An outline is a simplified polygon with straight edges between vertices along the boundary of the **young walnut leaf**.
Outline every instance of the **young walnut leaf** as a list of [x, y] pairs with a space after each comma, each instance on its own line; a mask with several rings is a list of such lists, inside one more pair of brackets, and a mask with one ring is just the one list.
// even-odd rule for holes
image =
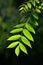
[[31, 48], [32, 48], [30, 43], [28, 39], [27, 40], [25, 36], [22, 36], [21, 38], [22, 42]]
[[41, 4], [42, 8], [43, 6], [43, 1]]
[[27, 5], [31, 10], [31, 3], [28, 2]]
[[38, 26], [38, 23], [33, 16], [32, 18], [31, 16], [30, 21], [33, 25]]
[[20, 35], [14, 35], [8, 38], [9, 41], [17, 40], [22, 36]]
[[38, 2], [39, 4], [39, 0], [35, 0], [37, 4]]
[[22, 28], [17, 28], [19, 29], [15, 29], [11, 31], [9, 32], [11, 33], [18, 33], [22, 31], [24, 29]]
[[26, 5], [25, 4], [25, 9], [28, 10], [28, 6]]
[[19, 45], [18, 45], [15, 50], [15, 54], [18, 56], [20, 52]]
[[14, 48], [16, 46], [18, 46], [16, 45], [20, 42], [17, 41], [12, 43], [6, 48]]
[[28, 23], [24, 26], [29, 30], [29, 31], [35, 34], [35, 31], [33, 27]]
[[23, 23], [19, 24], [13, 27], [15, 28], [19, 28], [24, 26], [25, 24], [26, 23]]
[[31, 14], [34, 16], [38, 21], [38, 14], [35, 12]]
[[36, 4], [36, 2], [35, 1], [31, 1], [31, 2], [33, 5], [34, 7]]
[[34, 41], [33, 37], [30, 32], [26, 29], [25, 30], [24, 28], [23, 33], [29, 40]]
[[37, 8], [36, 7], [36, 12], [39, 13], [41, 13], [41, 10]]
[[22, 51], [27, 54], [27, 51], [25, 46], [20, 42], [19, 41], [19, 46]]
[[24, 7], [22, 7], [18, 10], [20, 11], [24, 9]]

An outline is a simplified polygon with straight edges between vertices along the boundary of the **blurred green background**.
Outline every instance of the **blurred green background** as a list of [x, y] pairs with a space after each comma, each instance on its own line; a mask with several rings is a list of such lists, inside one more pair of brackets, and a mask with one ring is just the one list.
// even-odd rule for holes
[[18, 23], [20, 18], [18, 10], [18, 8], [21, 4], [21, 3], [29, 0], [0, 0], [0, 65], [4, 64], [4, 65], [8, 64], [6, 65], [18, 65], [16, 64], [20, 65], [18, 64], [23, 65], [24, 64], [25, 65], [25, 64], [29, 65], [33, 65], [31, 64], [36, 65], [38, 64], [43, 65], [43, 57], [42, 59], [43, 55], [43, 10], [39, 16], [39, 22], [38, 20], [39, 25], [36, 31], [36, 35], [34, 36], [35, 40], [35, 43], [33, 45], [33, 49], [31, 50], [32, 49], [28, 49], [29, 51], [28, 50], [29, 56], [27, 56], [21, 52], [21, 55], [18, 57], [17, 58], [14, 52], [14, 49], [6, 49], [6, 48], [8, 45], [9, 44], [7, 40], [6, 39], [10, 36], [9, 32], [12, 28], [13, 30], [13, 26]]

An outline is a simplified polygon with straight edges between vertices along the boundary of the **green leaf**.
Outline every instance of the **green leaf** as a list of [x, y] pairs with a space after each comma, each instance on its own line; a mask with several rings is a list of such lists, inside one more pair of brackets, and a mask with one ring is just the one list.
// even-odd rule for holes
[[36, 21], [35, 20], [35, 25], [38, 26], [38, 22]]
[[7, 48], [14, 48], [16, 46], [18, 46], [16, 45], [20, 42], [16, 41], [18, 42], [14, 42], [10, 44]]
[[36, 4], [36, 2], [34, 1], [30, 2], [33, 4], [34, 7]]
[[22, 35], [14, 35], [8, 38], [9, 41], [15, 40], [18, 40], [21, 36]]
[[21, 7], [19, 10], [19, 11], [24, 9], [24, 7]]
[[32, 48], [30, 43], [28, 39], [25, 38], [27, 37], [22, 36], [21, 38], [22, 42], [31, 48]]
[[25, 6], [25, 4], [23, 3], [19, 6], [20, 8]]
[[41, 9], [43, 10], [43, 6]]
[[25, 6], [26, 10], [28, 10], [28, 6], [26, 4]]
[[34, 41], [32, 36], [28, 30], [26, 28], [25, 30], [24, 28], [23, 33], [29, 40]]
[[19, 29], [15, 29], [11, 31], [9, 32], [11, 33], [17, 33], [22, 31], [24, 29], [22, 28], [17, 28]]
[[22, 51], [27, 54], [27, 51], [25, 46], [21, 43], [19, 43], [19, 46]]
[[27, 11], [25, 7], [24, 6], [23, 12], [24, 10], [24, 13]]
[[25, 13], [25, 11], [24, 9], [20, 12], [21, 14]]
[[31, 3], [28, 2], [27, 4], [30, 9], [31, 9]]
[[25, 12], [27, 10], [23, 7], [22, 6], [19, 10], [19, 11], [23, 12], [21, 11]]
[[15, 50], [15, 54], [18, 56], [20, 52], [19, 46], [17, 46]]
[[30, 21], [33, 25], [38, 26], [38, 22], [33, 18], [35, 17], [31, 17]]
[[42, 1], [41, 6], [43, 6], [43, 2]]
[[35, 31], [33, 27], [28, 23], [24, 26], [29, 30], [29, 31], [35, 34]]
[[35, 12], [31, 14], [34, 16], [38, 21], [38, 14]]
[[40, 9], [36, 8], [36, 12], [41, 13]]
[[39, 6], [38, 8], [41, 9], [43, 7]]
[[38, 2], [39, 4], [39, 0], [35, 0], [37, 4]]
[[23, 27], [25, 24], [26, 23], [23, 23], [19, 24], [13, 27], [18, 28]]

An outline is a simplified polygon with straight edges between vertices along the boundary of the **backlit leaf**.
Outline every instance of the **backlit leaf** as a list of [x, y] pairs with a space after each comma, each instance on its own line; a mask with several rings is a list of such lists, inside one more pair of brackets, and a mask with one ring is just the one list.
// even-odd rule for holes
[[35, 12], [31, 14], [36, 18], [37, 20], [38, 18], [38, 14]]
[[35, 17], [31, 17], [30, 22], [36, 26], [38, 26], [38, 22], [33, 18]]
[[28, 10], [28, 6], [26, 4], [25, 6], [26, 10]]
[[22, 42], [31, 48], [32, 48], [30, 43], [28, 39], [25, 38], [27, 37], [22, 36], [21, 38]]
[[41, 9], [43, 7], [39, 6], [38, 8]]
[[19, 24], [13, 27], [18, 28], [23, 27], [25, 24], [26, 23], [21, 23], [23, 24]]
[[39, 0], [34, 0], [38, 3], [39, 3]]
[[25, 8], [23, 7], [22, 7], [18, 10], [23, 10]]
[[43, 6], [43, 2], [42, 1], [41, 6]]
[[18, 40], [21, 36], [22, 35], [14, 35], [8, 38], [9, 41], [15, 40]]
[[35, 34], [35, 31], [33, 27], [28, 23], [24, 26], [29, 30], [29, 31]]
[[23, 33], [29, 40], [34, 41], [32, 36], [30, 32], [28, 30], [24, 29], [23, 32]]
[[36, 12], [41, 13], [41, 10], [37, 8], [36, 7]]
[[11, 31], [9, 32], [11, 33], [17, 33], [22, 31], [24, 29], [22, 28], [17, 28], [19, 29], [15, 29]]
[[15, 50], [15, 54], [18, 56], [20, 52], [19, 46], [17, 46]]
[[27, 51], [25, 46], [21, 43], [19, 43], [19, 46], [22, 51], [27, 54]]
[[31, 9], [31, 3], [28, 2], [27, 4], [30, 9]]
[[30, 2], [33, 4], [34, 7], [36, 4], [36, 2], [34, 1]]
[[16, 46], [18, 46], [16, 45], [20, 42], [16, 41], [18, 42], [14, 42], [10, 44], [7, 48], [14, 48]]

